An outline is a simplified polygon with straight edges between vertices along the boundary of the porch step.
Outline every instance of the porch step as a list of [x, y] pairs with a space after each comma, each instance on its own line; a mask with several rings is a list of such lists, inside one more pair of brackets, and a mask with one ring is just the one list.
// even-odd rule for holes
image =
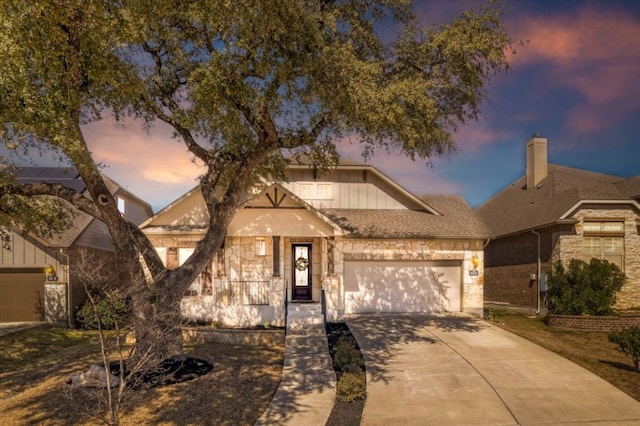
[[318, 304], [288, 304], [288, 315], [293, 316], [313, 316], [317, 315], [322, 316], [322, 307]]
[[320, 329], [324, 332], [324, 318], [322, 314], [322, 309], [319, 303], [308, 304], [289, 304], [287, 312], [287, 331], [296, 331]]

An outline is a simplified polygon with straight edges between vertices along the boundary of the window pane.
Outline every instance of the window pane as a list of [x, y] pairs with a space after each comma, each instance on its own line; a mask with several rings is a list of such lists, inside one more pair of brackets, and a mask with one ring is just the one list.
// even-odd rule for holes
[[299, 186], [300, 193], [300, 197], [303, 199], [313, 199], [314, 197], [314, 185], [312, 184], [307, 184], [301, 183]]
[[319, 183], [317, 186], [317, 198], [320, 199], [328, 199], [332, 198], [332, 186], [331, 184], [323, 183]]
[[123, 198], [119, 197], [117, 197], [117, 204], [119, 212], [123, 215], [125, 214], [125, 201]]
[[597, 237], [585, 237], [583, 245], [583, 252], [587, 255], [599, 257], [601, 254], [601, 238]]
[[584, 231], [587, 232], [597, 232], [601, 230], [601, 223], [599, 222], [584, 222]]
[[603, 238], [604, 242], [604, 246], [605, 254], [622, 254], [623, 250], [623, 239], [618, 237], [612, 238]]
[[608, 255], [603, 258], [606, 260], [617, 265], [622, 271], [623, 269], [623, 259], [622, 255]]
[[604, 222], [603, 225], [603, 230], [607, 232], [623, 232], [624, 230], [623, 225], [625, 224], [622, 222]]

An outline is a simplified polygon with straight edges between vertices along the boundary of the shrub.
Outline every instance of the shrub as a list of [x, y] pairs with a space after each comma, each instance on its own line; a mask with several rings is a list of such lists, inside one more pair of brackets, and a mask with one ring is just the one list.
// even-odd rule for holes
[[625, 276], [620, 270], [618, 266], [605, 260], [592, 258], [589, 263], [576, 259], [570, 259], [567, 270], [561, 261], [555, 262], [553, 270], [548, 279], [548, 302], [549, 312], [553, 314], [578, 315], [606, 315], [612, 313], [617, 294], [626, 280]]
[[79, 328], [90, 330], [98, 329], [98, 324], [96, 314], [100, 319], [103, 329], [110, 330], [115, 330], [116, 320], [120, 327], [124, 326], [131, 314], [130, 306], [126, 298], [114, 291], [103, 295], [93, 295], [96, 302], [95, 311], [90, 300], [87, 300], [80, 310], [76, 313], [76, 320]]
[[366, 381], [365, 376], [362, 372], [358, 373], [352, 373], [348, 372], [343, 374], [338, 381], [336, 389], [337, 393], [337, 397], [339, 401], [348, 403], [364, 399], [366, 390]]
[[356, 348], [353, 339], [342, 337], [338, 342], [335, 349], [334, 362], [338, 370], [345, 372], [356, 373], [361, 372], [364, 365], [364, 362], [359, 352]]
[[636, 371], [640, 373], [640, 327], [635, 326], [619, 331], [611, 332], [608, 337], [610, 341], [618, 345], [617, 350], [627, 356], [631, 356]]

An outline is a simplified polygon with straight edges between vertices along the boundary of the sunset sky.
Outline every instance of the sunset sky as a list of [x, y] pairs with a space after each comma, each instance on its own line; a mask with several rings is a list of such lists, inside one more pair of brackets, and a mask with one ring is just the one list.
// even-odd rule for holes
[[[455, 135], [460, 153], [432, 160], [432, 167], [381, 151], [368, 162], [415, 194], [460, 194], [475, 208], [525, 173], [525, 144], [534, 132], [548, 139], [549, 162], [626, 177], [640, 174], [640, 1], [506, 0], [506, 23], [514, 39], [525, 41], [511, 61], [511, 72], [493, 78], [488, 89], [488, 99], [483, 105], [479, 121], [468, 124]], [[137, 122], [127, 121], [119, 123], [107, 119], [85, 126], [84, 131], [97, 161], [106, 164], [105, 174], [150, 203], [156, 211], [194, 187], [199, 170], [192, 164], [183, 145], [172, 139], [169, 128], [157, 126], [148, 135]], [[481, 2], [457, 0], [416, 1], [418, 14], [425, 23], [439, 23]], [[344, 157], [358, 161], [360, 149], [357, 145], [343, 144], [340, 149]]]

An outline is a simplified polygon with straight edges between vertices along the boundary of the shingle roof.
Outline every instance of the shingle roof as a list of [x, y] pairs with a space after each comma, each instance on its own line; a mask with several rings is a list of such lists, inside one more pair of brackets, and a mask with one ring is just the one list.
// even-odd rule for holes
[[481, 239], [489, 237], [489, 230], [476, 216], [461, 196], [441, 195], [431, 195], [418, 197], [442, 214], [438, 215], [422, 211], [408, 210], [369, 210], [347, 209], [323, 209], [319, 211], [348, 232], [350, 236], [373, 238], [477, 238]]
[[495, 236], [501, 236], [554, 223], [573, 206], [580, 201], [589, 200], [632, 200], [635, 194], [640, 194], [640, 176], [626, 178], [587, 171], [559, 165], [549, 164], [547, 176], [534, 188], [526, 189], [526, 176], [524, 176], [476, 209], [477, 214], [484, 221]]
[[12, 169], [12, 172], [20, 184], [37, 183], [47, 183], [52, 184], [59, 183], [80, 193], [81, 193], [87, 188], [75, 168], [67, 167], [21, 167]]

